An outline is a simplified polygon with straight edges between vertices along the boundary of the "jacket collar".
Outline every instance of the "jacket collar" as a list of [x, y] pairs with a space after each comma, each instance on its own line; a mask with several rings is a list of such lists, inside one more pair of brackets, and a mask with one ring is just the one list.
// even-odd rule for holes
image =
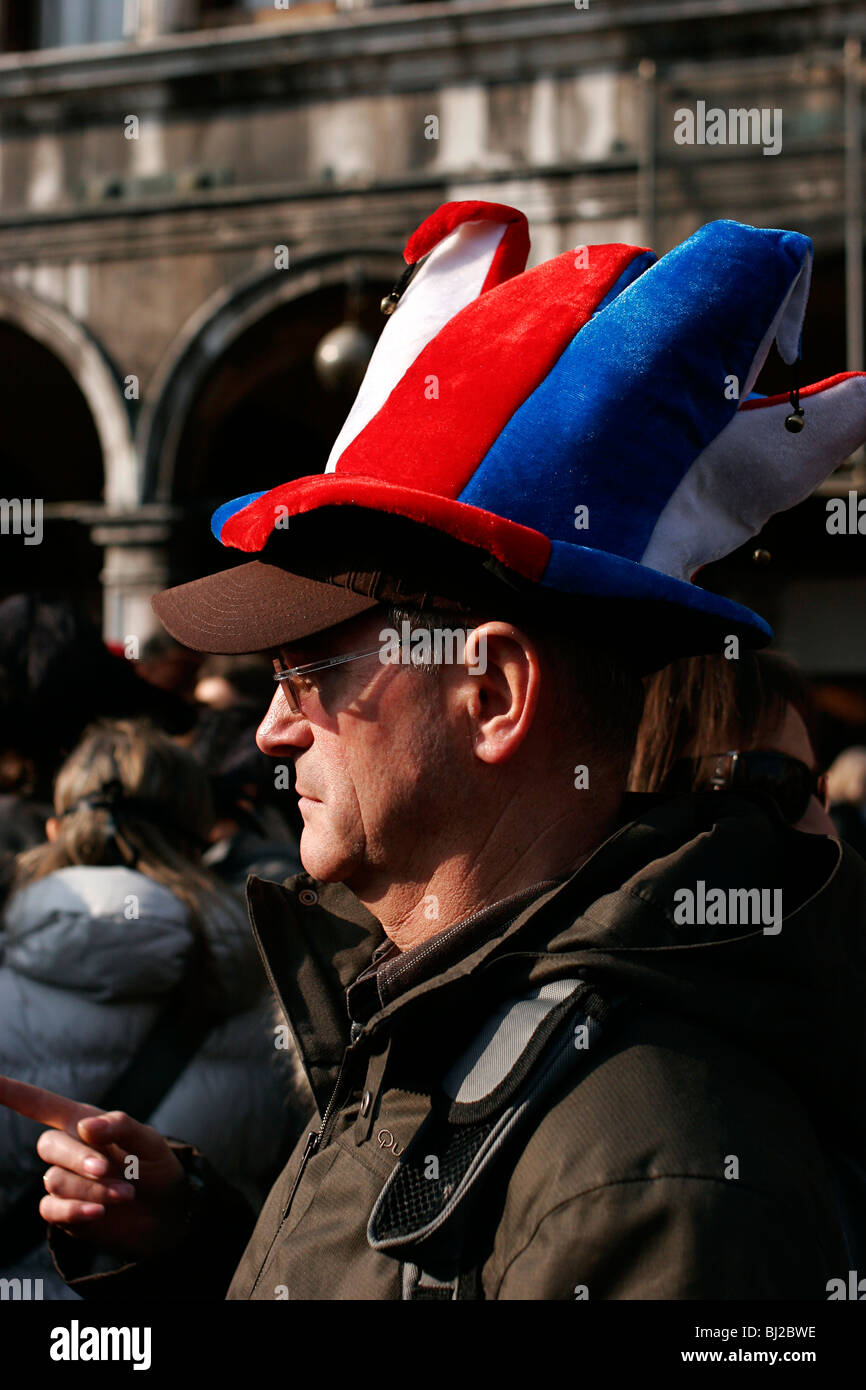
[[348, 988], [347, 1003], [351, 1019], [362, 1025], [415, 985], [446, 971], [463, 957], [471, 954], [489, 939], [502, 934], [508, 924], [533, 900], [557, 885], [558, 880], [546, 880], [523, 889], [484, 907], [402, 953], [392, 944], [374, 953], [373, 962]]
[[355, 977], [370, 964], [374, 951], [388, 940], [381, 924], [343, 884], [320, 884], [304, 872], [281, 885], [251, 876], [246, 889], [251, 926], [272, 988], [291, 1029], [320, 1112], [332, 1093], [351, 1028], [345, 993]]
[[[350, 1043], [352, 1022], [346, 994], [389, 940], [381, 924], [343, 884], [321, 884], [304, 872], [281, 884], [250, 877], [246, 890], [250, 922], [268, 979], [292, 1033], [321, 1114], [333, 1091], [346, 1046]], [[516, 912], [507, 928], [435, 976], [424, 981], [381, 1008], [366, 1022], [365, 1031], [371, 1031], [406, 1004], [447, 986], [465, 982], [476, 967], [586, 871], [600, 853], [597, 849], [579, 870]]]
[[[809, 866], [810, 893], [819, 894], [836, 873], [840, 847], [822, 837], [800, 835], [779, 821], [775, 829], [764, 813], [726, 792], [666, 800], [647, 796], [627, 798], [622, 811], [633, 817], [606, 839], [572, 875], [525, 906], [504, 928], [431, 977], [426, 977], [372, 1014], [357, 1039], [362, 1046], [383, 1027], [410, 1026], [429, 1038], [441, 1024], [444, 1009], [455, 1031], [511, 995], [562, 976], [577, 974], [602, 982], [610, 978], [642, 993], [652, 961], [666, 963], [659, 984], [684, 989], [673, 977], [684, 972], [690, 978], [705, 968], [710, 985], [719, 969], [719, 954], [753, 953], [751, 934], [739, 943], [690, 938], [671, 918], [671, 889], [697, 877], [725, 884], [724, 874], [739, 882], [781, 881], [784, 863]], [[346, 992], [387, 939], [381, 924], [344, 885], [321, 885], [304, 873], [280, 885], [251, 878], [246, 889], [252, 925], [269, 980], [288, 1021], [321, 1113], [332, 1092], [352, 1032]], [[681, 948], [699, 944], [698, 954]]]

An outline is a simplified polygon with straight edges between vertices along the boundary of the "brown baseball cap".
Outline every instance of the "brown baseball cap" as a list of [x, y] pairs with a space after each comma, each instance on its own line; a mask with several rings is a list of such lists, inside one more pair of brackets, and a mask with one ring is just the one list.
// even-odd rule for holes
[[297, 642], [388, 602], [466, 614], [490, 584], [502, 586], [485, 568], [489, 556], [399, 517], [385, 518], [343, 507], [292, 519], [292, 530], [273, 537], [257, 559], [165, 590], [152, 598], [152, 607], [165, 628], [179, 642], [197, 651], [219, 654], [241, 654], [267, 650]]
[[[184, 645], [198, 651], [219, 654], [245, 654], [295, 644], [385, 603], [470, 617], [482, 611], [511, 621], [535, 613], [594, 646], [609, 647], [643, 674], [654, 671], [678, 656], [707, 651], [708, 618], [702, 613], [681, 616], [673, 626], [666, 604], [596, 596], [559, 596], [509, 571], [485, 552], [409, 519], [342, 505], [292, 517], [290, 530], [274, 534], [255, 560], [160, 592], [151, 604], [167, 631]], [[715, 635], [719, 650], [730, 623], [720, 618]]]

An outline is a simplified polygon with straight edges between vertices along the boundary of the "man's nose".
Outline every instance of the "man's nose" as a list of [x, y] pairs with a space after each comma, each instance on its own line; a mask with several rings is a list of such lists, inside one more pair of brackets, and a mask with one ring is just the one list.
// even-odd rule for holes
[[256, 738], [257, 747], [268, 756], [278, 757], [288, 748], [309, 746], [312, 741], [312, 731], [308, 720], [301, 714], [293, 713], [284, 692], [280, 686], [275, 692], [268, 710], [257, 731]]

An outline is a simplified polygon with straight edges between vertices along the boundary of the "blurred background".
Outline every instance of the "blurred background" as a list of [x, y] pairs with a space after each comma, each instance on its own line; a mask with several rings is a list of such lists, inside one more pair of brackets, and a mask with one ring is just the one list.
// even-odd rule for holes
[[[621, 240], [665, 251], [714, 217], [800, 230], [814, 239], [816, 259], [803, 345], [803, 383], [863, 366], [862, 147], [866, 12], [859, 0], [671, 0], [645, 4], [615, 0], [422, 0], [272, 0], [0, 0], [0, 494], [44, 500], [44, 542], [4, 534], [0, 548], [0, 598], [24, 591], [80, 602], [115, 647], [153, 634], [150, 597], [156, 590], [245, 559], [212, 540], [209, 513], [226, 499], [322, 469], [383, 323], [378, 303], [399, 275], [406, 236], [441, 202], [475, 197], [518, 205], [530, 218], [533, 265], [575, 245]], [[863, 460], [854, 458], [814, 497], [768, 526], [760, 540], [703, 574], [701, 581], [757, 608], [776, 628], [778, 646], [799, 662], [813, 682], [825, 762], [849, 743], [866, 743], [866, 535], [827, 535], [826, 498], [866, 492]], [[783, 114], [782, 153], [768, 157], [760, 145], [678, 145], [673, 112], [700, 102], [717, 107], [779, 108]], [[765, 394], [789, 390], [789, 375], [774, 353], [756, 387]]]

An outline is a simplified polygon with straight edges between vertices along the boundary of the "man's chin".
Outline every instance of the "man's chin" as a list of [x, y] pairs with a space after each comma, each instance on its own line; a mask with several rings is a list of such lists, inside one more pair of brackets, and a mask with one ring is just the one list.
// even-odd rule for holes
[[309, 828], [305, 827], [300, 838], [300, 857], [303, 868], [311, 877], [322, 883], [336, 883], [345, 881], [359, 868], [357, 857], [333, 844], [329, 844]]

